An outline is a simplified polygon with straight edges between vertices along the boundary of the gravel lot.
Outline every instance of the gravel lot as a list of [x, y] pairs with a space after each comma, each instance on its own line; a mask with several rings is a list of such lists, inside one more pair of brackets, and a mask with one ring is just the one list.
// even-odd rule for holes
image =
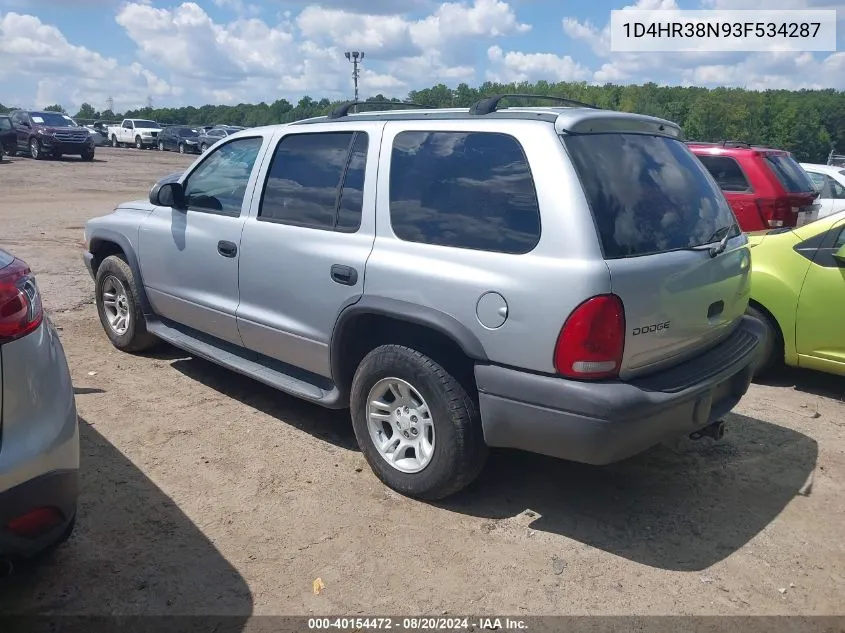
[[[503, 614], [841, 614], [845, 581], [845, 380], [815, 373], [786, 371], [776, 384], [755, 385], [729, 420], [725, 441], [684, 441], [611, 467], [595, 468], [509, 451], [495, 452], [479, 483], [442, 505], [419, 504], [391, 492], [377, 481], [356, 449], [348, 415], [322, 410], [174, 350], [144, 357], [121, 354], [110, 346], [93, 308], [93, 285], [81, 261], [82, 228], [86, 219], [109, 212], [120, 201], [145, 197], [156, 178], [188, 166], [192, 159], [173, 153], [102, 148], [94, 163], [7, 158], [0, 166], [0, 245], [28, 261], [38, 276], [50, 315], [60, 328], [75, 382], [82, 431], [83, 491], [76, 535], [56, 554], [0, 582], [0, 613], [149, 614], [435, 614], [448, 613]], [[311, 585], [319, 576], [326, 588], [316, 596]]]

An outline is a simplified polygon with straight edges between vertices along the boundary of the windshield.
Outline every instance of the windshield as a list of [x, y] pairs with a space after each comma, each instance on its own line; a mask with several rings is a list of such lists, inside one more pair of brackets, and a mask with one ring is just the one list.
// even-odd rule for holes
[[682, 142], [665, 137], [626, 133], [568, 135], [564, 141], [582, 184], [587, 201], [593, 214], [606, 259], [632, 257], [688, 248], [708, 244], [723, 237], [728, 226], [738, 235], [735, 218], [724, 196], [713, 179], [701, 163]]
[[194, 136], [198, 134], [198, 131], [194, 129], [186, 127], [180, 127], [175, 130], [178, 135], [183, 136]]
[[808, 175], [794, 158], [787, 154], [767, 154], [766, 159], [772, 170], [787, 192], [792, 193], [807, 192], [816, 190]]
[[75, 127], [74, 122], [68, 117], [60, 113], [50, 112], [36, 112], [29, 115], [34, 123], [44, 125], [50, 127]]
[[146, 120], [134, 120], [134, 124], [135, 128], [159, 128], [158, 124], [152, 121]]

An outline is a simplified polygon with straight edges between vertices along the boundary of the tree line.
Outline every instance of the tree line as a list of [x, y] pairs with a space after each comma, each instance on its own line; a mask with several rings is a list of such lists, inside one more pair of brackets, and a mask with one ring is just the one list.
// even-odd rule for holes
[[[789, 150], [801, 161], [825, 162], [830, 152], [845, 153], [845, 92], [833, 90], [778, 90], [754, 91], [737, 88], [716, 88], [659, 86], [653, 83], [641, 85], [590, 85], [584, 82], [541, 82], [506, 84], [487, 82], [476, 88], [461, 83], [455, 90], [442, 84], [409, 93], [407, 101], [430, 107], [468, 107], [483, 97], [500, 93], [517, 93], [564, 97], [592, 104], [602, 108], [658, 116], [681, 124], [687, 139], [706, 141], [737, 140]], [[304, 96], [295, 104], [283, 98], [272, 103], [190, 106], [175, 108], [142, 108], [119, 113], [107, 111], [100, 112], [86, 102], [74, 116], [78, 120], [91, 121], [98, 119], [149, 118], [165, 124], [207, 125], [221, 123], [249, 127], [288, 122], [326, 114], [341, 102]], [[401, 101], [377, 94], [366, 101]], [[512, 100], [507, 105], [527, 105], [532, 102]], [[55, 103], [47, 109], [65, 112], [61, 105]], [[0, 103], [0, 113], [9, 110]]]

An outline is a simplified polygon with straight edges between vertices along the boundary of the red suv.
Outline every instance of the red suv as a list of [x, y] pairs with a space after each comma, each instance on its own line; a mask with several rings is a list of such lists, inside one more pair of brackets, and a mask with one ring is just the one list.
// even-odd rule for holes
[[782, 227], [794, 227], [812, 217], [818, 206], [814, 202], [818, 194], [809, 177], [789, 152], [736, 142], [725, 141], [718, 143], [687, 141], [689, 148], [712, 174], [731, 206], [742, 230], [747, 232]]

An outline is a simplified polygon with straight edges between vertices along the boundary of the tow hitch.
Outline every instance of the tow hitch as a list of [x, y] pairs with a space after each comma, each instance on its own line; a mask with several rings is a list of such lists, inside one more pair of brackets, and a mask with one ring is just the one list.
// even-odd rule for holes
[[709, 437], [716, 441], [723, 439], [725, 432], [725, 423], [722, 419], [711, 424], [689, 435], [690, 439], [694, 440], [698, 440], [704, 437]]

